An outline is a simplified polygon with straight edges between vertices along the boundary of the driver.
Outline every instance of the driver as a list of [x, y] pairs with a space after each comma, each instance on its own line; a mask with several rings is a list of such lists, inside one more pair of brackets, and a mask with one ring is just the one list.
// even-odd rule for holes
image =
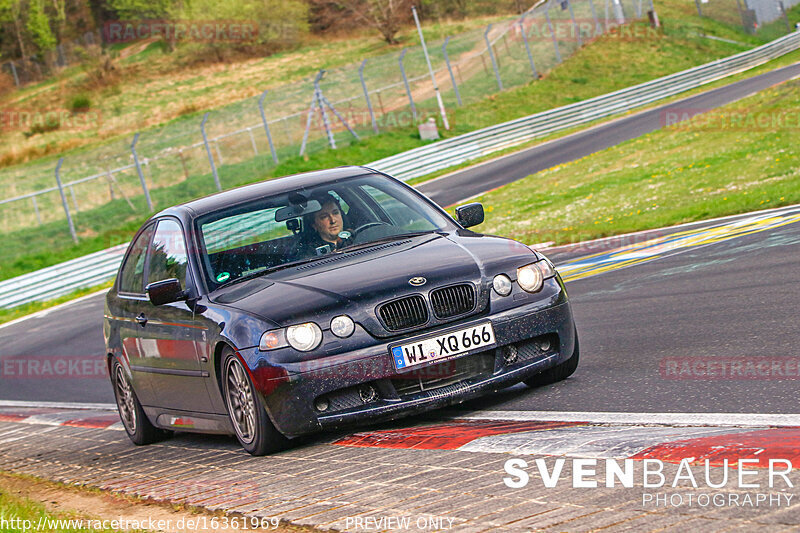
[[344, 229], [343, 213], [339, 202], [334, 196], [328, 193], [311, 197], [320, 202], [321, 210], [304, 216], [304, 228], [308, 228], [312, 231], [305, 231], [304, 239], [300, 242], [301, 256], [308, 256], [321, 255], [330, 251], [338, 250], [350, 244], [350, 232]]

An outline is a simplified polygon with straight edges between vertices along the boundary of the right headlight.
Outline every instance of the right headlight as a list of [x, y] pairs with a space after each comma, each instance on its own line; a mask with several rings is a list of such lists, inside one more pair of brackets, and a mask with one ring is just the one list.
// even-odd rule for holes
[[517, 281], [521, 288], [527, 292], [534, 293], [542, 289], [543, 285], [545, 279], [555, 276], [555, 271], [548, 260], [543, 259], [538, 262], [521, 267], [517, 269]]

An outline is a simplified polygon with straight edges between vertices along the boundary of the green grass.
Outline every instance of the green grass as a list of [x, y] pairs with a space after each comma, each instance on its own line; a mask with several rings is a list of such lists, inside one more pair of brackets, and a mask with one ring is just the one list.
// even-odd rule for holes
[[[447, 137], [613, 91], [741, 51], [745, 46], [706, 39], [701, 34], [711, 34], [744, 42], [750, 47], [759, 43], [758, 38], [745, 35], [738, 28], [692, 15], [693, 6], [671, 0], [658, 5], [664, 31], [650, 31], [645, 24], [639, 22], [617, 35], [607, 35], [584, 47], [541, 80], [493, 95], [479, 102], [459, 108], [449, 107], [453, 130], [442, 134]], [[76, 245], [70, 240], [64, 219], [5, 233], [4, 240], [6, 253], [0, 260], [0, 279], [6, 279], [125, 242], [149, 215], [140, 195], [132, 199], [135, 210], [119, 199], [96, 208], [79, 212], [75, 220], [81, 241]], [[240, 163], [223, 165], [219, 169], [221, 183], [226, 188], [298, 172], [343, 165], [365, 163], [422, 145], [413, 126], [394, 129], [358, 142], [343, 143], [339, 150], [321, 150], [307, 157], [298, 157], [295, 153], [281, 152], [281, 165], [275, 166], [265, 154]], [[150, 190], [156, 210], [214, 192], [213, 181], [209, 170], [179, 183]], [[763, 67], [737, 77], [751, 75], [768, 67]], [[787, 59], [780, 59], [772, 65], [785, 63]]]
[[[13, 494], [0, 486], [0, 532], [18, 532], [22, 533], [37, 530], [37, 526], [42, 526], [40, 530], [56, 533], [85, 533], [118, 531], [110, 529], [93, 529], [81, 526], [77, 521], [83, 517], [68, 513], [53, 514], [48, 512], [41, 503]], [[83, 525], [92, 525], [84, 517]]]
[[[699, 119], [688, 124], [660, 130], [573, 162], [538, 173], [480, 197], [487, 211], [487, 220], [477, 231], [510, 236], [527, 243], [552, 242], [560, 244], [792, 204], [800, 203], [800, 148], [796, 142], [800, 124], [795, 111], [800, 105], [800, 81], [793, 80], [712, 112], [714, 121]], [[761, 117], [784, 117], [784, 126], [761, 129], [748, 122]]]

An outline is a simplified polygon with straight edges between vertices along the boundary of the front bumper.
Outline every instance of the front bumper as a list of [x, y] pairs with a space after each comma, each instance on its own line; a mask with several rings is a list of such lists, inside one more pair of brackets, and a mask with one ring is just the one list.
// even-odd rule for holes
[[[462, 328], [491, 321], [495, 335], [496, 345], [476, 353], [467, 353], [450, 360], [436, 361], [420, 370], [436, 372], [438, 368], [454, 368], [468, 364], [467, 358], [480, 360], [481, 370], [456, 381], [428, 390], [422, 385], [419, 390], [399, 394], [395, 384], [405, 377], [395, 369], [389, 348], [392, 342], [377, 344], [370, 348], [371, 356], [348, 362], [326, 366], [325, 360], [315, 361], [317, 368], [283, 377], [281, 383], [271, 388], [265, 399], [271, 420], [280, 432], [291, 437], [350, 424], [392, 419], [462, 402], [518, 383], [567, 359], [574, 353], [575, 329], [570, 304], [563, 298], [560, 303], [542, 309], [541, 302], [518, 306], [502, 312], [461, 321], [453, 328]], [[533, 349], [541, 339], [552, 341], [548, 350]], [[318, 409], [320, 399], [329, 404], [325, 412]], [[509, 357], [508, 350], [518, 351], [526, 356]], [[431, 336], [429, 332], [419, 337]]]

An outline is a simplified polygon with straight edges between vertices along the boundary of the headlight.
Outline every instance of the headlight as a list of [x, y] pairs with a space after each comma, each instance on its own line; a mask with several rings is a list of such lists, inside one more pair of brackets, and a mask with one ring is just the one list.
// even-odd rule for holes
[[556, 276], [556, 271], [548, 259], [543, 259], [537, 262], [517, 269], [517, 281], [522, 289], [528, 292], [538, 292], [542, 288], [544, 280]]
[[315, 323], [310, 322], [298, 325], [290, 326], [286, 328], [286, 338], [289, 344], [294, 348], [300, 351], [309, 351], [314, 349], [321, 343], [322, 337], [322, 331]]
[[332, 333], [338, 337], [344, 338], [350, 336], [354, 331], [355, 325], [352, 319], [346, 315], [341, 315], [333, 318], [331, 321], [330, 328]]
[[285, 347], [287, 344], [284, 330], [280, 329], [281, 330], [274, 330], [268, 331], [262, 334], [259, 344], [259, 350], [264, 351], [273, 350], [281, 347]]
[[512, 283], [509, 277], [504, 274], [499, 274], [494, 277], [493, 282], [493, 288], [499, 295], [503, 296], [507, 296], [511, 293], [512, 287]]

